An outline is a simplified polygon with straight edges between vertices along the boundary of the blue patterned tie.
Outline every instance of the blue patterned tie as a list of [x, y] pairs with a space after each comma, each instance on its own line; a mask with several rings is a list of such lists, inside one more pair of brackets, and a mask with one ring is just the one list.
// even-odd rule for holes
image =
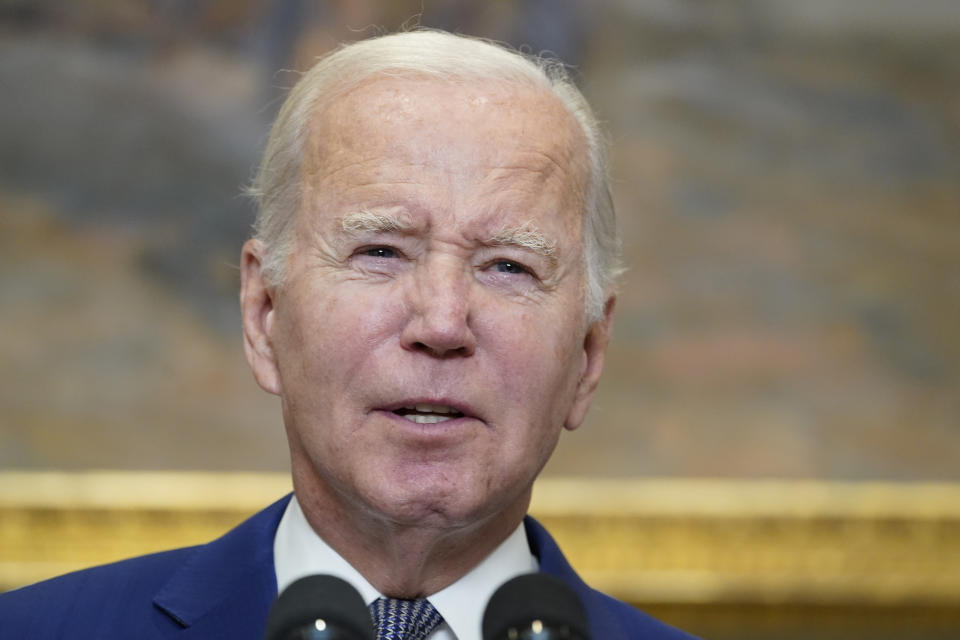
[[402, 600], [382, 597], [369, 605], [377, 631], [377, 640], [423, 640], [444, 620], [428, 600]]

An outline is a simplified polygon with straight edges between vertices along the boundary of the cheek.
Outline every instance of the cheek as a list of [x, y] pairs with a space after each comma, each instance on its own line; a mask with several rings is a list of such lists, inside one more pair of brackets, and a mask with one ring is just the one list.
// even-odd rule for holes
[[521, 411], [535, 413], [534, 419], [546, 419], [552, 423], [565, 416], [566, 399], [571, 397], [578, 375], [579, 358], [576, 339], [577, 329], [564, 317], [544, 317], [527, 311], [511, 316], [500, 316], [483, 328], [496, 338], [479, 341], [490, 349], [495, 349], [494, 357], [502, 391], [511, 406]]
[[402, 309], [395, 296], [375, 292], [363, 287], [318, 288], [306, 290], [289, 304], [289, 310], [277, 324], [277, 333], [284, 341], [283, 349], [291, 363], [298, 363], [302, 369], [299, 373], [305, 376], [315, 391], [326, 383], [342, 385], [356, 375], [366, 360], [375, 356], [378, 349], [398, 333]]

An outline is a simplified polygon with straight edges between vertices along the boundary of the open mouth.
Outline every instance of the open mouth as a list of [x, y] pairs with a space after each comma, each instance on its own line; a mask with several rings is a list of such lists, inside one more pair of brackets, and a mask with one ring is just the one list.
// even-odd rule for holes
[[392, 412], [418, 424], [432, 424], [463, 417], [463, 413], [449, 406], [426, 404], [416, 404], [398, 409]]

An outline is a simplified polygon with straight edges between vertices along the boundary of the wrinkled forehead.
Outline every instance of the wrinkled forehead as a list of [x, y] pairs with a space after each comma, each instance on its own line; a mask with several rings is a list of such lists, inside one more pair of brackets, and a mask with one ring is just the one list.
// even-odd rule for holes
[[[531, 169], [554, 173], [581, 202], [587, 178], [585, 138], [576, 120], [563, 103], [548, 89], [530, 84], [492, 80], [452, 80], [406, 75], [401, 77], [379, 76], [359, 83], [316, 110], [311, 119], [303, 167], [308, 181], [340, 170], [353, 163], [404, 162], [404, 154], [414, 151], [418, 163], [430, 162], [414, 142], [436, 149], [436, 162], [450, 163], [450, 155], [438, 152], [444, 148], [469, 149], [463, 160], [483, 167], [508, 166], [520, 159]], [[447, 166], [451, 170], [465, 169]]]

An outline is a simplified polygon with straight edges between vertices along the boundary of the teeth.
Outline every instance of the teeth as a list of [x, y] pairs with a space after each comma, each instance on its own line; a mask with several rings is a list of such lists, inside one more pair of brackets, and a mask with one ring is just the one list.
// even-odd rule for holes
[[405, 409], [422, 413], [430, 413], [445, 414], [454, 413], [455, 410], [446, 406], [427, 404], [416, 404], [418, 405], [404, 407]]
[[409, 414], [404, 416], [406, 419], [419, 424], [433, 424], [453, 419], [448, 416], [436, 415]]
[[437, 405], [424, 403], [422, 404], [408, 405], [395, 412], [411, 422], [419, 424], [433, 424], [461, 417], [463, 414], [451, 407], [443, 405]]

